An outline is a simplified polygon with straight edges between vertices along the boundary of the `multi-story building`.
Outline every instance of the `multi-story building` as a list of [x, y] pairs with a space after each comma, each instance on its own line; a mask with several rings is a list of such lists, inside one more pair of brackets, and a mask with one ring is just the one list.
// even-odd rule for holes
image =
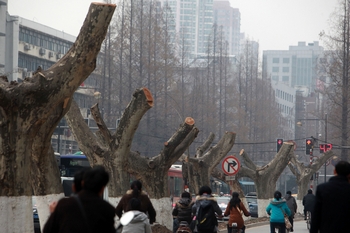
[[323, 47], [319, 46], [319, 42], [316, 41], [307, 45], [305, 42], [299, 42], [297, 46], [290, 46], [288, 50], [271, 50], [263, 51], [263, 69], [271, 79], [273, 81], [283, 83], [291, 87], [299, 89], [300, 88], [307, 88], [309, 92], [304, 95], [309, 95], [316, 88], [317, 72], [316, 67], [318, 59], [322, 56], [324, 51]]
[[213, 0], [208, 0], [204, 1], [200, 0], [175, 0], [171, 1], [167, 0], [160, 0], [162, 6], [168, 6], [173, 14], [176, 27], [176, 32], [179, 36], [179, 40], [183, 40], [186, 47], [187, 52], [191, 58], [206, 54], [207, 49], [208, 45], [208, 41], [212, 33], [213, 25]]
[[225, 0], [214, 0], [213, 8], [214, 10], [214, 21], [219, 27], [222, 26], [225, 35], [225, 39], [228, 43], [229, 47], [229, 55], [238, 55], [240, 52], [240, 38], [241, 34], [240, 29], [240, 23], [241, 17], [240, 12], [238, 8], [234, 8], [230, 6], [230, 2]]
[[[76, 37], [63, 32], [35, 22], [16, 16], [10, 15], [7, 11], [7, 0], [0, 0], [0, 75], [6, 75], [10, 81], [22, 82], [25, 77], [31, 77], [33, 72], [40, 66], [45, 70], [57, 62], [70, 48], [75, 41]], [[84, 83], [84, 87], [76, 91], [74, 98], [78, 104], [84, 117], [91, 122], [88, 110], [96, 100], [94, 100], [94, 88], [96, 86], [99, 75], [94, 72]], [[78, 146], [68, 127], [63, 123], [66, 121], [61, 121], [55, 134], [52, 138], [52, 145], [56, 152], [63, 154], [71, 153], [79, 150]]]
[[[293, 138], [296, 136], [300, 137], [300, 130], [295, 128], [295, 124], [302, 115], [303, 113], [298, 111], [304, 111], [304, 106], [298, 106], [297, 103], [305, 105], [305, 98], [312, 96], [316, 88], [316, 84], [319, 79], [317, 70], [316, 70], [318, 59], [322, 58], [324, 50], [316, 40], [315, 42], [307, 44], [304, 42], [299, 42], [297, 46], [290, 46], [288, 50], [273, 50], [263, 51], [263, 73], [265, 74], [265, 78], [270, 78], [273, 86], [276, 91], [276, 95], [281, 97], [276, 98], [281, 110], [282, 115], [287, 121], [288, 131], [293, 132], [298, 131]], [[287, 100], [294, 100], [291, 102], [285, 100]]]

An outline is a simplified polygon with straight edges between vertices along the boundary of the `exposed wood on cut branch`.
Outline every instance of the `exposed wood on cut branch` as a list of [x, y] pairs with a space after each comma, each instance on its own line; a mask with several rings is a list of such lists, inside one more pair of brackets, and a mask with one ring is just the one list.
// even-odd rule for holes
[[244, 163], [249, 169], [256, 170], [256, 166], [252, 160], [251, 160], [247, 154], [244, 149], [242, 149], [239, 154], [243, 159], [244, 161]]

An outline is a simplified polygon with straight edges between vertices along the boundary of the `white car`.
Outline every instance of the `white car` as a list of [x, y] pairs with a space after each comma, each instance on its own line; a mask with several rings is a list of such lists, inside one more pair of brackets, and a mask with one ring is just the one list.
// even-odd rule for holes
[[227, 221], [229, 220], [229, 216], [225, 217], [224, 218], [224, 213], [228, 204], [230, 200], [230, 197], [224, 196], [218, 196], [220, 197], [216, 197], [217, 202], [222, 211], [222, 219], [219, 219], [218, 217], [218, 221]]

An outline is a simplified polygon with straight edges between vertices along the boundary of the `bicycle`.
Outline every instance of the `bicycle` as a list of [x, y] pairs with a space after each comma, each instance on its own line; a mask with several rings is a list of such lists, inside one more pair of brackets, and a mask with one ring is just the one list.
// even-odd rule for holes
[[[279, 227], [277, 227], [279, 226], [275, 227], [275, 233], [279, 233]], [[291, 230], [286, 228], [285, 231], [287, 233], [291, 232], [289, 231]]]
[[311, 226], [311, 213], [312, 212], [308, 211], [306, 213], [306, 219], [307, 229], [310, 230]]

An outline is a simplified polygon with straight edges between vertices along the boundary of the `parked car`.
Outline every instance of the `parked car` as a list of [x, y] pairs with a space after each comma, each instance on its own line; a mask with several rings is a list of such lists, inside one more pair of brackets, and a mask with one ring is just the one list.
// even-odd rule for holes
[[217, 202], [222, 211], [222, 217], [220, 220], [218, 217], [218, 221], [228, 221], [229, 217], [229, 216], [226, 217], [223, 215], [230, 200], [230, 197], [226, 196], [219, 196], [221, 197], [216, 197]]
[[246, 200], [248, 204], [249, 210], [251, 214], [251, 217], [258, 217], [258, 208], [257, 197], [256, 192], [250, 192], [248, 193], [247, 193], [245, 197], [246, 197]]

